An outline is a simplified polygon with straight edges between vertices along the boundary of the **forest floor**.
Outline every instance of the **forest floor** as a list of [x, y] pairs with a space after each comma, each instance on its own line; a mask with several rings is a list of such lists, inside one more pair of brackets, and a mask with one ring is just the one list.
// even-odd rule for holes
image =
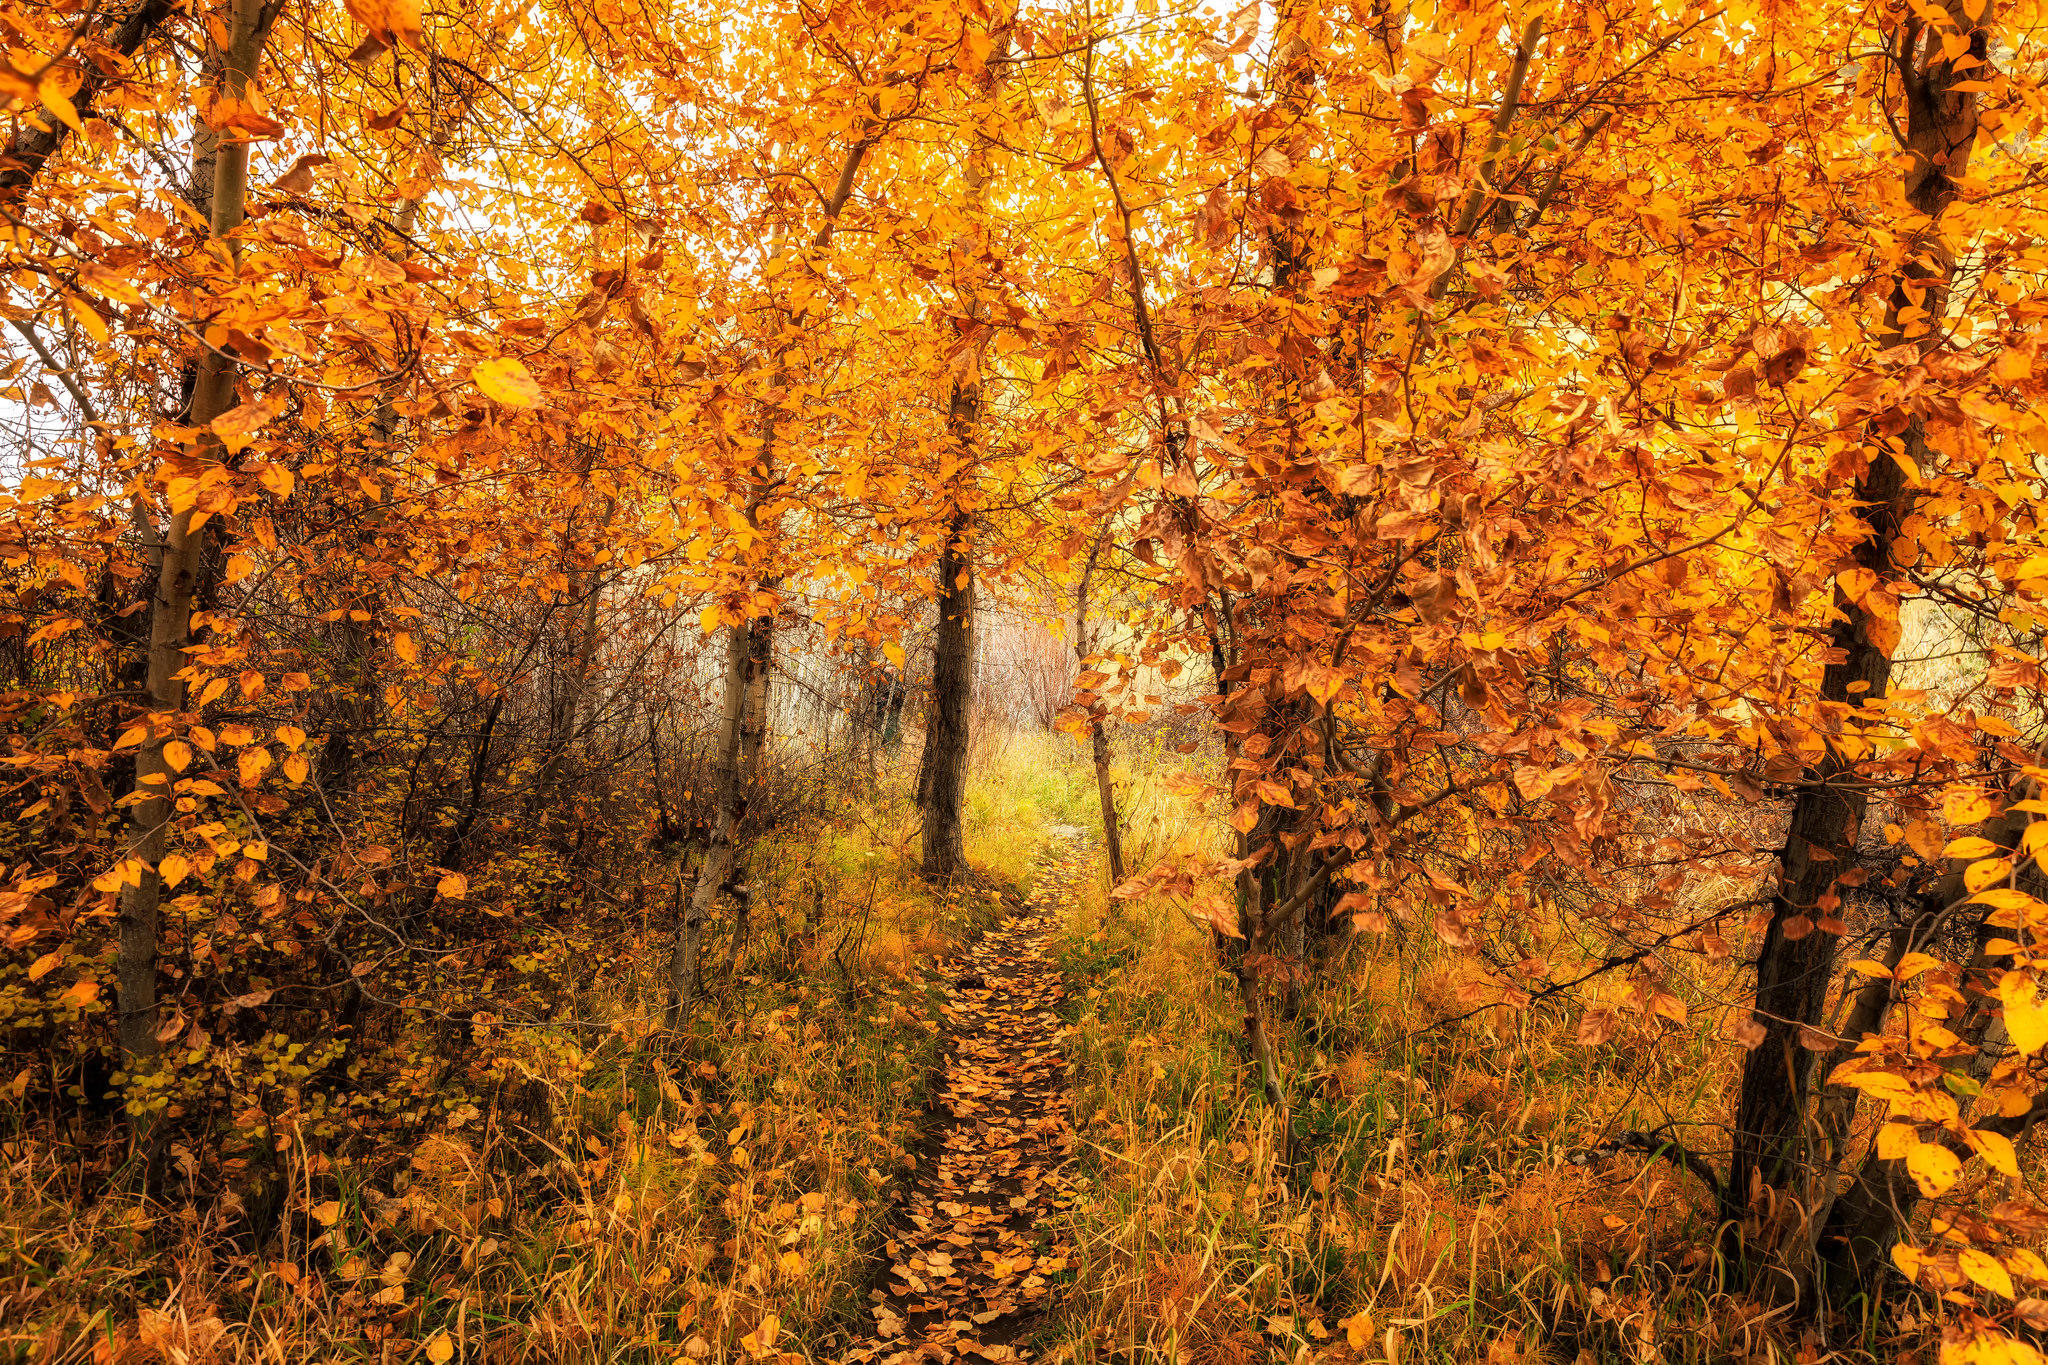
[[[337, 1124], [323, 1077], [282, 1075], [249, 1106], [248, 1130], [185, 1124], [175, 1182], [141, 1189], [119, 1129], [0, 1108], [0, 1359], [90, 1365], [262, 1365], [301, 1360], [481, 1365], [1008, 1365], [1698, 1365], [1931, 1360], [1928, 1323], [1892, 1306], [1822, 1352], [1714, 1276], [1712, 1200], [1668, 1165], [1631, 1152], [1585, 1161], [1612, 1131], [1698, 1124], [1728, 1112], [1737, 1047], [1654, 1019], [1588, 1046], [1571, 1012], [1480, 1010], [1453, 953], [1367, 935], [1332, 946], [1276, 1037], [1292, 1100], [1294, 1167], [1245, 1051], [1238, 997], [1206, 931], [1167, 896], [1112, 897], [1104, 869], [1086, 755], [1053, 736], [990, 743], [971, 773], [967, 853], [977, 875], [939, 889], [918, 876], [912, 812], [886, 799], [757, 849], [754, 931], [679, 1031], [661, 1024], [667, 927], [656, 915], [581, 926], [528, 915], [531, 961], [500, 990], [503, 1021], [467, 1042], [404, 1014], [361, 1043], [362, 1085], [407, 1101]], [[1118, 771], [1126, 854], [1136, 867], [1221, 837], [1215, 812], [1179, 793], [1172, 758], [1132, 751]], [[1678, 984], [1693, 1011], [1717, 1008], [1706, 982]]]
[[946, 1043], [944, 1077], [912, 1177], [900, 1193], [884, 1247], [889, 1267], [885, 1284], [871, 1292], [876, 1337], [843, 1357], [851, 1365], [872, 1360], [894, 1365], [976, 1356], [996, 1362], [1029, 1359], [1020, 1345], [1042, 1319], [1049, 1278], [1065, 1268], [1067, 1246], [1048, 1230], [1064, 1187], [1060, 1168], [1072, 1148], [1058, 1010], [1066, 991], [1048, 947], [1089, 863], [1089, 851], [1072, 827], [1054, 827], [1053, 842], [1041, 857], [1028, 903], [989, 930], [952, 969], [942, 1013]]

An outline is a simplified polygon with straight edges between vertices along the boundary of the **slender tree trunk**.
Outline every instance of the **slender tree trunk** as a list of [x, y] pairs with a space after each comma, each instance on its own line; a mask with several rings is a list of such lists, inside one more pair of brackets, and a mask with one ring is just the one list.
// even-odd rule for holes
[[[1869, 794], [1856, 766], [1868, 749], [1861, 716], [1875, 716], [1887, 693], [1896, 620], [1877, 616], [1837, 582], [1833, 603], [1837, 618], [1829, 628], [1830, 663], [1822, 675], [1820, 702], [1851, 712], [1843, 730], [1805, 774], [1793, 809], [1771, 913], [1756, 966], [1756, 1017], [1764, 1039], [1744, 1060], [1724, 1218], [1738, 1228], [1760, 1189], [1790, 1191], [1811, 1169], [1807, 1127], [1815, 1054], [1802, 1045], [1802, 1032], [1822, 1018], [1833, 973], [1840, 923], [1823, 902], [1854, 863]], [[1930, 220], [1892, 292], [1880, 347], [1934, 344], [1952, 262], [1936, 223], [1966, 169], [1977, 131], [1976, 94], [1950, 88], [1964, 78], [1943, 58], [1941, 38], [1915, 17], [1900, 25], [1898, 63], [1906, 93], [1907, 202]], [[1863, 528], [1850, 557], [1882, 585], [1896, 580], [1892, 546], [1914, 502], [1900, 460], [1874, 435], [1865, 450], [1867, 467], [1850, 494]], [[1986, 57], [1991, 6], [1973, 23], [1958, 0], [1950, 8], [1980, 64]], [[1925, 428], [1916, 416], [1903, 434], [1905, 459], [1925, 460]], [[1787, 1266], [1794, 1282], [1807, 1277], [1806, 1264]], [[1905, 320], [1916, 307], [1926, 312], [1909, 326]]]
[[[186, 706], [184, 672], [194, 602], [208, 594], [213, 561], [206, 553], [204, 529], [193, 527], [193, 508], [174, 509], [162, 549], [163, 558], [152, 605], [146, 686], [152, 712], [153, 733], [141, 748], [136, 765], [137, 788], [148, 795], [131, 807], [126, 857], [129, 876], [119, 896], [117, 965], [118, 1039], [123, 1060], [131, 1063], [157, 1053], [156, 963], [162, 889], [157, 867], [167, 851], [175, 773], [165, 757], [165, 745], [177, 734], [177, 716]], [[243, 99], [259, 65], [269, 20], [261, 0], [234, 0], [230, 17], [230, 46], [221, 58], [225, 91], [231, 98]], [[243, 220], [247, 185], [248, 143], [230, 142], [219, 146], [215, 156], [209, 235], [235, 252], [230, 237]], [[218, 350], [207, 349], [198, 360], [191, 406], [191, 424], [202, 429], [235, 405], [236, 364]], [[222, 447], [211, 435], [202, 437], [197, 454], [203, 462], [222, 459]]]
[[[767, 731], [768, 676], [773, 663], [775, 606], [780, 577], [765, 575], [749, 598], [748, 617], [728, 629], [722, 729], [718, 751], [713, 761], [714, 809], [712, 831], [672, 953], [668, 1027], [676, 1028], [701, 985], [702, 936], [718, 899], [734, 883], [739, 832]], [[756, 462], [744, 514], [749, 525], [760, 530], [765, 505], [774, 492], [779, 403], [790, 387], [785, 352], [778, 352], [771, 395], [761, 423]]]
[[[722, 732], [714, 764], [714, 817], [709, 841], [672, 953], [668, 1027], [676, 1028], [701, 985], [702, 935], [718, 899], [735, 881], [739, 831], [766, 736], [769, 673], [773, 662], [776, 599], [781, 579], [773, 575], [763, 578], [749, 600], [750, 616], [728, 629]], [[761, 425], [757, 461], [745, 511], [749, 525], [759, 528], [765, 503], [773, 492], [778, 425], [776, 403], [789, 386], [786, 366], [778, 362], [774, 392]]]
[[[1120, 824], [1110, 772], [1111, 754], [1100, 706], [1096, 704], [1089, 707], [1088, 726], [1091, 753], [1112, 885], [1122, 883], [1127, 875], [1122, 846]], [[1093, 542], [1077, 588], [1075, 619], [1075, 647], [1077, 663], [1084, 670], [1093, 648], [1087, 624], [1090, 587], [1101, 550], [1110, 529], [1106, 523]]]
[[[573, 621], [569, 656], [559, 674], [559, 692], [555, 698], [545, 758], [537, 778], [529, 808], [537, 814], [550, 802], [555, 803], [550, 825], [559, 822], [568, 803], [564, 785], [570, 758], [584, 729], [599, 641], [599, 616], [603, 593], [602, 570], [594, 562], [579, 570], [567, 562], [575, 552], [574, 537], [565, 531], [562, 548], [564, 567], [579, 600]], [[598, 536], [601, 541], [616, 511], [616, 502], [608, 498], [598, 525]], [[587, 479], [590, 465], [586, 462], [583, 473]]]
[[[699, 984], [703, 929], [720, 894], [732, 881], [740, 822], [766, 735], [769, 673], [773, 662], [775, 601], [781, 585], [780, 575], [767, 572], [760, 579], [749, 603], [750, 618], [729, 628], [721, 742], [714, 763], [714, 818], [710, 839], [671, 952], [668, 1026], [677, 1027]], [[792, 343], [777, 341], [772, 376], [745, 514], [750, 526], [762, 533], [767, 503], [774, 494], [779, 405], [792, 394], [789, 359]], [[860, 168], [880, 133], [872, 125], [848, 148], [824, 209], [824, 219], [809, 243], [815, 252], [829, 246], [839, 214], [852, 194]], [[804, 318], [783, 318], [778, 333], [791, 336], [801, 333]]]
[[941, 881], [955, 877], [965, 866], [963, 816], [971, 682], [974, 650], [974, 588], [968, 538], [972, 532], [972, 515], [958, 509], [948, 523], [946, 544], [939, 558], [939, 617], [936, 632], [932, 694], [927, 714], [925, 746], [919, 786], [923, 825], [922, 868], [925, 877]]
[[694, 999], [700, 983], [703, 934], [718, 896], [729, 881], [734, 864], [737, 829], [744, 812], [743, 755], [748, 703], [753, 692], [749, 672], [755, 660], [766, 656], [766, 650], [755, 648], [749, 624], [728, 630], [721, 733], [713, 764], [713, 821], [707, 846], [681, 920], [671, 954], [668, 1027], [678, 1027], [683, 1009]]
[[[976, 593], [973, 575], [974, 477], [983, 411], [981, 344], [987, 309], [983, 296], [987, 187], [990, 179], [993, 143], [977, 129], [963, 170], [971, 238], [980, 251], [969, 251], [960, 266], [959, 294], [971, 331], [962, 341], [967, 351], [957, 359], [946, 421], [950, 460], [958, 470], [948, 494], [952, 507], [936, 569], [937, 622], [933, 680], [918, 792], [922, 818], [922, 870], [927, 879], [950, 880], [965, 868], [963, 814], [974, 662]], [[1007, 13], [992, 23], [990, 52], [977, 81], [977, 100], [992, 105], [999, 92], [1015, 16]]]
[[907, 696], [905, 681], [901, 672], [891, 670], [888, 677], [886, 699], [884, 705], [880, 741], [882, 751], [893, 760], [899, 751], [902, 743], [902, 715]]

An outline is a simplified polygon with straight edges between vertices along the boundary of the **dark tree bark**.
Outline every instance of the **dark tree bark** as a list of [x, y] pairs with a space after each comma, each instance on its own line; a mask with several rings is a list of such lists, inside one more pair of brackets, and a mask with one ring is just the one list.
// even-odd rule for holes
[[[1818, 762], [1806, 770], [1793, 808], [1770, 917], [1756, 965], [1756, 1017], [1764, 1038], [1744, 1061], [1729, 1179], [1724, 1184], [1723, 1217], [1739, 1228], [1755, 1193], [1764, 1188], [1789, 1192], [1811, 1169], [1808, 1120], [1816, 1055], [1800, 1043], [1804, 1028], [1820, 1023], [1830, 987], [1841, 927], [1824, 901], [1852, 865], [1870, 793], [1857, 768], [1863, 726], [1886, 696], [1897, 629], [1837, 584], [1829, 640], [1832, 662], [1824, 669], [1819, 700], [1847, 717]], [[1955, 193], [1955, 178], [1965, 173], [1977, 132], [1977, 96], [1950, 88], [1963, 78], [1943, 55], [1941, 38], [1912, 16], [1895, 32], [1893, 59], [1905, 91], [1906, 200], [1930, 221], [1892, 292], [1880, 347], [1934, 344], [1952, 262], [1935, 222]], [[1851, 492], [1862, 526], [1850, 557], [1883, 584], [1897, 579], [1891, 546], [1913, 504], [1899, 460], [1874, 433], [1864, 452], [1867, 466]], [[1983, 79], [1991, 8], [1973, 23], [1957, 3], [1950, 7], [1978, 62], [1968, 79]], [[1924, 458], [1925, 431], [1916, 417], [1903, 434], [1906, 458]], [[1797, 1256], [1787, 1269], [1795, 1286], [1807, 1276]], [[1908, 326], [1913, 307], [1926, 312]]]
[[[969, 541], [973, 526], [971, 514], [957, 507], [949, 520], [937, 567], [939, 616], [936, 632], [932, 693], [927, 710], [925, 748], [920, 770], [919, 797], [922, 819], [922, 872], [935, 881], [949, 880], [965, 868], [963, 813], [973, 666], [975, 597]], [[963, 406], [956, 388], [954, 411], [957, 419]]]
[[[80, 44], [88, 59], [77, 61], [82, 83], [71, 98], [81, 122], [94, 117], [98, 96], [178, 7], [168, 0], [144, 0], [119, 17], [103, 16], [100, 31], [86, 36]], [[52, 118], [47, 129], [23, 125], [0, 156], [0, 203], [18, 199], [35, 180], [48, 160], [61, 149], [71, 130], [67, 124]], [[91, 48], [101, 48], [120, 59], [105, 66], [89, 58]]]

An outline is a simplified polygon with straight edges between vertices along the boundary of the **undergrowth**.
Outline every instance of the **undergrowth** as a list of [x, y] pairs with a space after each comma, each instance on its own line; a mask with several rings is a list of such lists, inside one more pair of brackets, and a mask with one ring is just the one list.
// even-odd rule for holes
[[[359, 1048], [344, 1075], [282, 1044], [264, 1096], [223, 1135], [118, 1123], [92, 1082], [75, 1078], [63, 1105], [27, 1103], [19, 1086], [0, 1126], [0, 1357], [35, 1362], [568, 1361], [826, 1360], [859, 1329], [888, 1195], [908, 1165], [939, 1053], [933, 965], [955, 956], [997, 913], [1051, 826], [1080, 819], [1086, 788], [1049, 738], [1019, 737], [975, 753], [968, 852], [983, 876], [938, 890], [915, 876], [915, 814], [889, 794], [853, 804], [828, 824], [782, 832], [752, 855], [758, 890], [748, 935], [734, 954], [729, 921], [707, 951], [710, 990], [679, 1031], [661, 1027], [669, 931], [656, 886], [637, 917], [549, 928], [486, 1009], [454, 1018], [426, 1006], [389, 1017], [377, 1048]], [[407, 1096], [370, 1120], [335, 1124], [329, 1093], [344, 1086]]]
[[[1167, 897], [1112, 898], [1102, 878], [1068, 921], [1058, 949], [1073, 992], [1069, 1010], [1078, 1196], [1065, 1218], [1075, 1261], [1066, 1315], [1039, 1342], [1050, 1356], [1078, 1362], [1244, 1364], [1261, 1361], [1666, 1363], [1907, 1360], [1923, 1321], [1889, 1309], [1858, 1339], [1821, 1342], [1814, 1331], [1724, 1288], [1714, 1256], [1714, 1208], [1703, 1186], [1668, 1162], [1598, 1150], [1605, 1136], [1725, 1114], [1737, 1064], [1733, 1048], [1697, 1031], [1580, 1042], [1574, 1014], [1479, 1008], [1449, 952], [1367, 933], [1331, 943], [1306, 975], [1298, 1010], [1277, 1028], [1294, 1130], [1290, 1168], [1276, 1112], [1261, 1099], [1243, 1033], [1236, 981], [1223, 971], [1212, 937]], [[1155, 768], [1126, 793], [1148, 855], [1218, 837], [1217, 813], [1178, 807], [1170, 784]]]
[[[417, 1009], [341, 1077], [282, 1048], [265, 1100], [237, 1118], [238, 1147], [201, 1152], [190, 1133], [130, 1131], [91, 1109], [16, 1104], [0, 1146], [0, 1347], [18, 1360], [69, 1362], [445, 1361], [828, 1362], [860, 1336], [889, 1197], [908, 1170], [939, 1054], [938, 993], [947, 966], [1008, 903], [1055, 826], [1100, 827], [1092, 774], [1068, 739], [1013, 734], [976, 751], [968, 803], [972, 881], [936, 890], [915, 876], [916, 818], [899, 796], [852, 802], [837, 820], [780, 834], [756, 855], [757, 901], [746, 941], [713, 940], [711, 990], [679, 1031], [660, 1026], [668, 926], [649, 910], [611, 933], [544, 936], [495, 1010], [453, 1020]], [[1906, 1361], [1927, 1326], [1911, 1306], [1885, 1305], [1856, 1339], [1825, 1341], [1722, 1286], [1705, 1190], [1669, 1162], [1597, 1152], [1601, 1137], [1725, 1114], [1737, 1059], [1705, 1029], [1582, 1042], [1564, 1012], [1478, 1007], [1450, 952], [1367, 934], [1329, 942], [1279, 1031], [1292, 1143], [1253, 1084], [1236, 991], [1210, 936], [1166, 897], [1113, 898], [1103, 874], [1072, 905], [1058, 932], [1077, 1157], [1058, 1230], [1074, 1247], [1036, 1349], [1072, 1363], [1437, 1362]], [[1130, 865], [1214, 843], [1221, 827], [1160, 750], [1134, 749], [1115, 768]], [[338, 1130], [319, 1095], [346, 1084], [406, 1094], [404, 1106]], [[1710, 1011], [1713, 983], [1694, 982], [1685, 1006]]]

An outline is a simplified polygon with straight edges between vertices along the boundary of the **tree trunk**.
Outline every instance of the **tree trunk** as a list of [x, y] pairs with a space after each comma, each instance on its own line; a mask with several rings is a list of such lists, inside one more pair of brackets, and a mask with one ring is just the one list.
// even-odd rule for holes
[[764, 735], [767, 670], [772, 659], [773, 617], [756, 618], [728, 629], [722, 731], [713, 766], [714, 824], [672, 948], [667, 1026], [679, 1027], [683, 1012], [700, 988], [703, 932], [718, 898], [731, 883], [736, 860], [737, 834]]
[[[970, 705], [974, 671], [973, 489], [983, 405], [980, 333], [987, 311], [981, 288], [986, 272], [986, 201], [994, 143], [977, 128], [963, 168], [968, 236], [982, 246], [982, 253], [966, 252], [957, 282], [962, 311], [972, 330], [961, 340], [967, 351], [956, 359], [947, 416], [948, 461], [956, 470], [948, 493], [951, 509], [936, 572], [937, 623], [933, 681], [918, 790], [922, 821], [922, 871], [932, 881], [950, 880], [965, 868], [963, 816]], [[991, 22], [989, 54], [976, 81], [976, 100], [993, 107], [1006, 69], [1015, 11], [1011, 10]]]
[[[1829, 1203], [1815, 1244], [1830, 1294], [1839, 1304], [1872, 1291], [1890, 1262], [1890, 1253], [1921, 1197], [1902, 1159], [1882, 1160], [1872, 1150], [1849, 1185]], [[1992, 1060], [2002, 1049], [2002, 1016], [1992, 1009], [1999, 958], [1988, 951], [1991, 940], [2008, 932], [1990, 924], [1992, 908], [1979, 905], [1975, 952], [1964, 974], [1963, 991], [1976, 1000], [1955, 1025], [1958, 1036], [1981, 1050], [1971, 1073], [1980, 1083], [1988, 1077]], [[1964, 873], [1973, 859], [1954, 858], [1940, 878], [1919, 897], [1915, 911], [1894, 930], [1883, 962], [1895, 972], [1907, 952], [1924, 950], [1945, 919], [1971, 899]], [[1882, 1033], [1897, 995], [1893, 976], [1871, 977], [1854, 994], [1841, 1043], [1828, 1056], [1820, 1069], [1823, 1079], [1856, 1055], [1858, 1043]], [[1850, 1085], [1835, 1085], [1820, 1091], [1817, 1125], [1828, 1147], [1830, 1169], [1839, 1164], [1840, 1148], [1853, 1126], [1861, 1092]], [[2032, 814], [2012, 808], [2024, 799], [2040, 799], [2040, 784], [2028, 779], [2009, 792], [2007, 808], [1977, 832], [2009, 855], [2018, 851]], [[2048, 892], [2048, 880], [2030, 861], [2021, 860], [2017, 874], [2019, 887], [2038, 897]]]
[[[1837, 583], [1828, 645], [1836, 661], [1825, 668], [1819, 693], [1823, 706], [1848, 709], [1850, 717], [1816, 764], [1806, 770], [1792, 813], [1769, 922], [1757, 961], [1756, 1018], [1765, 1035], [1745, 1060], [1723, 1217], [1739, 1228], [1754, 1194], [1764, 1188], [1786, 1191], [1811, 1172], [1806, 1128], [1815, 1055], [1801, 1044], [1802, 1029], [1820, 1022], [1830, 986], [1841, 926], [1828, 904], [1838, 876], [1852, 868], [1869, 793], [1855, 766], [1868, 749], [1856, 708], [1885, 699], [1897, 635], [1896, 619], [1878, 617]], [[1954, 178], [1965, 174], [1977, 130], [1976, 94], [1949, 88], [1961, 78], [1943, 57], [1941, 39], [1914, 17], [1902, 24], [1897, 59], [1906, 93], [1907, 202], [1931, 221], [1914, 245], [1889, 302], [1880, 350], [1909, 343], [1931, 347], [1943, 312], [1951, 259], [1935, 223], [1955, 192]], [[1900, 459], [1924, 460], [1925, 431], [1916, 416], [1904, 432], [1904, 456], [1895, 456], [1874, 436], [1865, 451], [1867, 466], [1850, 495], [1863, 526], [1851, 559], [1885, 585], [1897, 578], [1891, 546], [1913, 504]], [[1960, 0], [1950, 8], [1980, 64], [1986, 57], [1990, 6], [1976, 23], [1964, 16]], [[1787, 1266], [1793, 1281], [1805, 1280], [1807, 1266]]]
[[[157, 1053], [156, 960], [163, 889], [157, 868], [167, 851], [176, 775], [165, 757], [165, 745], [177, 734], [176, 717], [186, 706], [184, 646], [188, 643], [194, 601], [210, 591], [205, 579], [214, 562], [206, 553], [204, 529], [193, 527], [193, 508], [173, 509], [152, 605], [146, 688], [152, 712], [153, 733], [137, 754], [136, 783], [148, 795], [131, 807], [128, 842], [124, 854], [130, 876], [119, 896], [117, 965], [118, 1041], [125, 1064]], [[233, 0], [229, 46], [222, 61], [226, 94], [242, 100], [258, 68], [269, 21], [261, 0]], [[209, 234], [235, 252], [229, 237], [242, 222], [247, 188], [248, 143], [236, 142], [220, 145], [215, 158]], [[204, 430], [212, 420], [235, 406], [236, 364], [218, 350], [207, 349], [197, 362], [190, 423]], [[216, 438], [203, 435], [196, 452], [201, 461], [219, 460], [224, 453]]]
[[904, 677], [899, 671], [891, 670], [888, 676], [886, 698], [883, 709], [880, 739], [881, 750], [893, 760], [900, 750], [902, 739], [902, 715], [907, 695]]
[[[775, 596], [780, 590], [780, 576], [764, 574], [750, 602], [751, 619], [729, 628], [722, 741], [714, 765], [715, 810], [710, 840], [671, 952], [668, 1027], [677, 1028], [699, 985], [703, 928], [720, 893], [730, 884], [735, 861], [738, 829], [766, 732], [769, 670], [773, 660]], [[788, 342], [776, 343], [773, 372], [745, 514], [749, 525], [759, 534], [767, 502], [774, 493], [779, 404], [791, 393]], [[809, 243], [815, 252], [829, 245], [838, 216], [852, 193], [860, 167], [879, 134], [871, 127], [847, 150], [832, 191], [824, 206], [824, 219]], [[782, 335], [799, 335], [804, 318], [782, 318]]]
[[1091, 757], [1095, 776], [1112, 886], [1125, 880], [1127, 873], [1121, 841], [1120, 825], [1110, 769], [1111, 755], [1105, 728], [1099, 720], [1091, 718], [1090, 725]]
[[[70, 124], [49, 118], [47, 128], [22, 123], [0, 157], [0, 203], [18, 199], [35, 180], [50, 157], [58, 153], [70, 132]], [[131, 61], [160, 26], [179, 8], [169, 0], [142, 0], [117, 21], [108, 16], [101, 20], [102, 25], [112, 23], [112, 31], [94, 35], [96, 41], [126, 61]], [[104, 71], [95, 60], [79, 59], [75, 63], [82, 82], [70, 98], [81, 122], [95, 117], [97, 97], [108, 83], [122, 74], [119, 67]]]
[[[677, 1028], [700, 987], [703, 932], [718, 898], [734, 883], [738, 835], [766, 734], [769, 672], [773, 662], [775, 597], [781, 580], [773, 575], [762, 578], [748, 602], [749, 617], [728, 628], [722, 731], [713, 766], [714, 824], [672, 952], [668, 1027]], [[744, 514], [749, 525], [759, 529], [765, 504], [773, 492], [778, 421], [776, 404], [788, 389], [789, 376], [784, 357], [778, 355], [773, 390], [761, 424], [757, 460]]]
[[[1088, 716], [1088, 731], [1112, 886], [1123, 882], [1127, 875], [1121, 843], [1120, 825], [1110, 773], [1110, 750], [1100, 704], [1090, 705]], [[1077, 588], [1075, 620], [1075, 650], [1078, 665], [1084, 670], [1093, 647], [1087, 626], [1089, 592], [1101, 549], [1109, 533], [1109, 527], [1106, 523], [1095, 538]]]
[[972, 516], [963, 509], [956, 509], [948, 524], [946, 541], [939, 557], [938, 608], [932, 694], [927, 713], [926, 736], [919, 786], [922, 821], [922, 869], [925, 876], [936, 881], [950, 880], [965, 867], [963, 809], [969, 729], [969, 706], [974, 650], [974, 588], [968, 539], [972, 532]]

